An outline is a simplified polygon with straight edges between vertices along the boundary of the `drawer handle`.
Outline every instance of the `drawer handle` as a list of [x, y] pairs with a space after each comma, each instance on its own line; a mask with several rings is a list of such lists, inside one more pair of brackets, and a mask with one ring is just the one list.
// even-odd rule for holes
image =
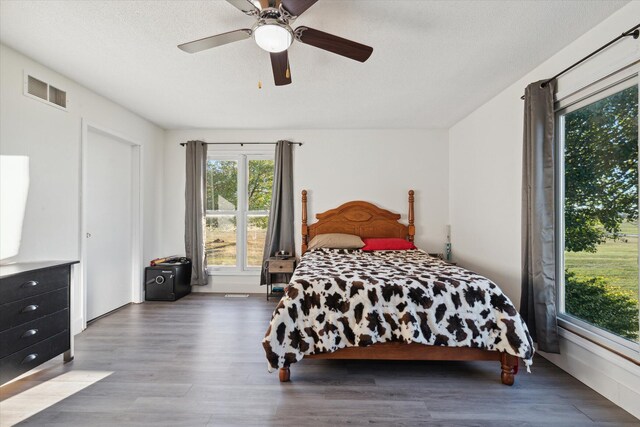
[[28, 281], [22, 284], [21, 287], [22, 288], [29, 288], [37, 286], [40, 283], [37, 281], [31, 280], [33, 281]]
[[33, 336], [37, 334], [39, 330], [37, 329], [32, 329], [25, 331], [21, 336], [21, 338], [27, 338]]
[[21, 313], [25, 313], [34, 311], [38, 309], [40, 307], [36, 304], [32, 304], [25, 307], [21, 310]]
[[25, 357], [21, 363], [21, 364], [25, 364], [33, 361], [38, 358], [38, 353], [31, 353]]

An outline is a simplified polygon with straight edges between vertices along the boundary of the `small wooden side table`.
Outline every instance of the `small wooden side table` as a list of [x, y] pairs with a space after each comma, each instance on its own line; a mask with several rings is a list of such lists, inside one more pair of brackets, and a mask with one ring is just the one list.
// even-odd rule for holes
[[267, 300], [272, 296], [281, 296], [284, 292], [274, 292], [272, 282], [272, 275], [279, 274], [284, 274], [289, 275], [289, 280], [293, 274], [295, 270], [295, 265], [296, 261], [294, 257], [288, 258], [277, 258], [273, 257], [268, 259], [267, 264]]
[[457, 262], [445, 259], [445, 257], [444, 253], [428, 253], [428, 255], [435, 257], [443, 261], [448, 264], [456, 266], [457, 264]]

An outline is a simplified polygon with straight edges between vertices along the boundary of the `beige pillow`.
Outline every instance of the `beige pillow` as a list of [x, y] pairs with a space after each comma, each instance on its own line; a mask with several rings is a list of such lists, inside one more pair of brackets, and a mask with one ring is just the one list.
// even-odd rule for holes
[[308, 250], [322, 248], [345, 249], [357, 249], [362, 248], [365, 244], [359, 236], [349, 234], [333, 233], [321, 234], [315, 236], [308, 245]]

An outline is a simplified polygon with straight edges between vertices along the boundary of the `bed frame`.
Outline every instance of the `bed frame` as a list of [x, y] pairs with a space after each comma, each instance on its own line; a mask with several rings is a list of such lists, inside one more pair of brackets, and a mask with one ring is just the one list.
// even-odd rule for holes
[[[344, 233], [357, 235], [363, 238], [376, 237], [393, 237], [406, 239], [413, 242], [415, 234], [414, 217], [414, 190], [409, 191], [408, 226], [398, 222], [402, 216], [363, 201], [352, 201], [330, 210], [316, 215], [318, 222], [307, 225], [307, 190], [302, 190], [302, 254], [306, 252], [310, 240], [318, 234], [329, 233]], [[308, 355], [304, 358], [317, 359], [382, 360], [438, 360], [455, 361], [494, 360], [501, 362], [501, 382], [506, 385], [513, 385], [518, 370], [519, 358], [503, 352], [464, 347], [433, 346], [414, 343], [409, 344], [403, 343], [392, 342], [388, 343], [377, 343], [367, 347], [347, 347], [334, 352]], [[282, 383], [290, 380], [290, 367], [280, 368], [279, 377]]]

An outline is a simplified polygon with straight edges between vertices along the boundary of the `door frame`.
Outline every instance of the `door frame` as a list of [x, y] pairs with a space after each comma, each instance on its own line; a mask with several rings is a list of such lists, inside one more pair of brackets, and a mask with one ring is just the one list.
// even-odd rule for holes
[[102, 126], [83, 118], [81, 134], [80, 208], [79, 241], [80, 255], [80, 285], [79, 300], [81, 304], [81, 318], [82, 330], [86, 329], [87, 323], [87, 271], [86, 267], [87, 253], [86, 237], [87, 229], [87, 210], [85, 194], [88, 192], [87, 179], [89, 132], [95, 132], [115, 140], [131, 147], [132, 151], [132, 162], [131, 166], [132, 180], [131, 196], [132, 216], [132, 238], [131, 287], [130, 301], [136, 303], [141, 303], [144, 299], [142, 262], [143, 258], [143, 187], [142, 183], [143, 177], [143, 145], [137, 141], [118, 132]]

